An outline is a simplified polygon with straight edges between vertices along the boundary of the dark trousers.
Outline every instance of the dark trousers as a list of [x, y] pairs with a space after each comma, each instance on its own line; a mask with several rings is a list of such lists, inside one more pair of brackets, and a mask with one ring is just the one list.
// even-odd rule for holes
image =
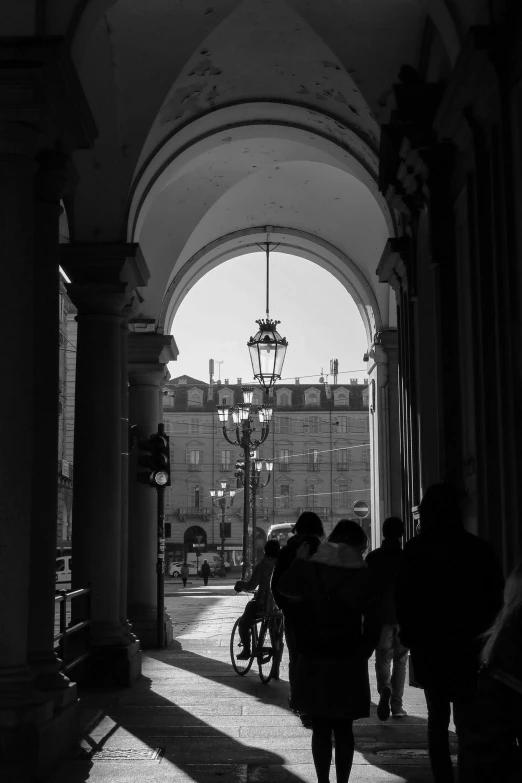
[[187, 577], [183, 577], [182, 580], [184, 588], [185, 586], [186, 588], [187, 578]]
[[431, 767], [435, 783], [453, 783], [454, 778], [449, 745], [449, 725], [451, 713], [451, 704], [453, 704], [453, 717], [456, 731], [459, 741], [465, 727], [466, 717], [469, 707], [469, 702], [465, 700], [450, 702], [449, 698], [441, 691], [434, 688], [424, 690], [428, 712], [428, 749]]
[[203, 578], [204, 584], [205, 586], [208, 585], [208, 577], [209, 579], [208, 575], [204, 575]]
[[352, 766], [354, 751], [354, 739], [352, 721], [348, 720], [331, 719], [326, 717], [312, 716], [312, 752], [318, 783], [330, 783], [330, 768], [332, 756], [332, 732], [335, 739], [335, 762], [337, 783], [348, 783]]
[[244, 650], [251, 650], [251, 634], [250, 627], [254, 624], [258, 614], [258, 609], [255, 599], [248, 602], [245, 607], [244, 611], [239, 623], [238, 628], [241, 641]]
[[290, 697], [291, 699], [292, 690], [295, 679], [298, 655], [298, 651], [294, 632], [290, 625], [285, 621], [284, 626], [284, 630], [289, 659], [289, 675]]

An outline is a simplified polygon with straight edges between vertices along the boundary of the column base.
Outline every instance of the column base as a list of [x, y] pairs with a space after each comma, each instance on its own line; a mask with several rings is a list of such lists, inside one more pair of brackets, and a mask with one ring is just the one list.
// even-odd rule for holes
[[92, 646], [90, 656], [84, 664], [78, 667], [78, 681], [85, 685], [92, 687], [114, 687], [131, 686], [141, 675], [142, 664], [140, 644], [138, 640], [127, 645], [109, 646]]
[[33, 783], [38, 780], [45, 780], [64, 761], [79, 742], [80, 735], [78, 703], [75, 699], [65, 709], [61, 710], [41, 724], [31, 724], [27, 722], [18, 726], [0, 728], [0, 745], [2, 749], [0, 760], [0, 779], [14, 783]]
[[[140, 640], [142, 649], [158, 649], [157, 636], [157, 621], [155, 609], [152, 611], [141, 611], [139, 616], [133, 617], [132, 622], [132, 628]], [[173, 640], [173, 625], [169, 614], [165, 611], [164, 620], [164, 628], [166, 643], [167, 648]]]

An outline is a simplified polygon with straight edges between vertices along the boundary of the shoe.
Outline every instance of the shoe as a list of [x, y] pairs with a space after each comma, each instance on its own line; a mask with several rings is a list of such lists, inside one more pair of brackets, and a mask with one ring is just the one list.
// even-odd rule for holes
[[399, 709], [394, 711], [392, 709], [392, 717], [395, 718], [399, 718], [407, 716], [407, 712], [402, 708]]
[[382, 690], [377, 708], [377, 716], [381, 721], [385, 721], [389, 718], [390, 714], [390, 709], [391, 689], [389, 686], [385, 686]]
[[243, 650], [242, 652], [237, 655], [236, 656], [236, 660], [249, 660], [252, 656], [250, 650]]

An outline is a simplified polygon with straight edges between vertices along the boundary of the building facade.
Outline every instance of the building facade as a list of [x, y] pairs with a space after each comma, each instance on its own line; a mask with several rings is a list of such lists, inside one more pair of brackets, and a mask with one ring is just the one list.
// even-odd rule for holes
[[[328, 534], [340, 518], [354, 517], [353, 504], [360, 499], [368, 504], [369, 515], [361, 521], [369, 536], [371, 526], [370, 455], [368, 385], [351, 378], [349, 383], [331, 386], [320, 384], [280, 384], [272, 388], [270, 398], [274, 411], [268, 438], [257, 451], [257, 457], [274, 463], [270, 482], [256, 494], [256, 532], [259, 546], [263, 543], [270, 525], [282, 522], [294, 522], [303, 510], [313, 510], [320, 516]], [[163, 391], [163, 415], [166, 432], [170, 437], [171, 485], [166, 494], [166, 561], [178, 560], [202, 543], [204, 551], [219, 551], [222, 542], [220, 536], [221, 508], [212, 504], [210, 489], [219, 489], [222, 480], [232, 489], [236, 489], [235, 466], [237, 459], [242, 459], [243, 451], [225, 440], [217, 413], [217, 405], [233, 406], [242, 400], [241, 379], [235, 384], [220, 381], [214, 386], [187, 376], [182, 376], [167, 383]], [[243, 513], [242, 490], [238, 489], [231, 507], [226, 511], [225, 522], [231, 525], [225, 543], [226, 559], [234, 566], [239, 564], [242, 555]], [[254, 406], [263, 402], [261, 390], [254, 393]], [[268, 471], [261, 472], [261, 484], [267, 483]]]

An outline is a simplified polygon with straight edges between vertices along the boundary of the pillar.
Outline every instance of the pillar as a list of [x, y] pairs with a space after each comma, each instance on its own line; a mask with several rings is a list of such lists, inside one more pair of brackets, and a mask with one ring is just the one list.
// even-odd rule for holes
[[53, 716], [53, 703], [37, 689], [34, 675], [27, 663], [29, 600], [32, 465], [34, 439], [31, 418], [33, 395], [33, 247], [34, 231], [33, 182], [36, 169], [35, 156], [38, 139], [37, 131], [29, 126], [1, 122], [0, 127], [0, 239], [4, 260], [2, 272], [5, 289], [9, 294], [3, 298], [2, 312], [4, 327], [0, 333], [0, 350], [4, 382], [0, 386], [0, 428], [4, 447], [0, 456], [0, 596], [0, 741], [2, 752], [0, 759], [0, 778], [29, 780], [19, 768], [23, 763], [19, 756], [25, 746]]
[[76, 382], [74, 457], [75, 476], [72, 543], [73, 568], [72, 589], [83, 587], [90, 582], [92, 586], [90, 640], [93, 651], [87, 673], [88, 679], [97, 684], [130, 684], [141, 672], [141, 663], [138, 642], [129, 637], [126, 619], [122, 617], [121, 596], [122, 546], [122, 452], [127, 449], [127, 441], [122, 442], [122, 335], [123, 311], [137, 286], [144, 285], [146, 279], [138, 259], [136, 245], [100, 245], [86, 244], [62, 245], [62, 262], [72, 282], [67, 290], [77, 309], [78, 332]]
[[[156, 647], [157, 600], [156, 585], [157, 538], [157, 494], [155, 490], [137, 481], [137, 449], [133, 450], [130, 460], [129, 485], [129, 556], [128, 587], [128, 614], [134, 631], [139, 637], [144, 647]], [[169, 378], [166, 368], [167, 363], [176, 359], [178, 353], [173, 337], [159, 334], [134, 332], [129, 334], [129, 419], [131, 425], [137, 425], [141, 437], [147, 437], [157, 431], [158, 423], [162, 422], [162, 411], [160, 407], [160, 392], [162, 384]], [[168, 642], [171, 638], [171, 622], [167, 615], [166, 620]]]
[[382, 536], [382, 524], [388, 516], [401, 516], [401, 478], [398, 415], [398, 375], [397, 352], [397, 329], [388, 329], [378, 333], [369, 353], [368, 373], [369, 377], [370, 431], [372, 479], [372, 544], [374, 548], [380, 545]]

